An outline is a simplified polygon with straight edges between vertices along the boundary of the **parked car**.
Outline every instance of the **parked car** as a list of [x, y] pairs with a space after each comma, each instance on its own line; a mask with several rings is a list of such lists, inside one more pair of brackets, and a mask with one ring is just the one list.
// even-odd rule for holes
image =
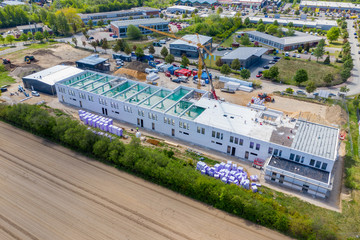
[[36, 91], [31, 91], [32, 96], [39, 97], [40, 97], [40, 94]]
[[280, 57], [276, 56], [273, 57], [274, 60], [277, 60], [282, 59]]
[[165, 76], [167, 77], [171, 77], [171, 76], [170, 72], [166, 71], [168, 72], [165, 72]]
[[306, 95], [306, 93], [302, 90], [298, 90], [295, 92], [299, 95]]
[[267, 65], [263, 66], [264, 69], [268, 69], [271, 68]]
[[259, 78], [263, 75], [261, 74], [257, 74], [256, 77]]
[[275, 61], [270, 61], [269, 64], [275, 64]]
[[91, 36], [90, 35], [89, 40], [93, 40], [94, 38], [95, 37]]
[[292, 58], [293, 56], [295, 59], [296, 55], [297, 54], [293, 54]]
[[300, 58], [301, 57], [300, 54], [297, 54], [297, 58]]
[[262, 74], [264, 72], [260, 70], [259, 72], [258, 70], [258, 74]]
[[335, 97], [337, 95], [332, 93], [331, 93], [330, 92], [329, 97]]
[[315, 96], [318, 96], [319, 94], [320, 93], [316, 92], [312, 94]]
[[306, 51], [304, 51], [304, 54], [308, 54], [308, 52]]
[[180, 83], [182, 81], [178, 78], [174, 79], [171, 79], [171, 81], [176, 83]]

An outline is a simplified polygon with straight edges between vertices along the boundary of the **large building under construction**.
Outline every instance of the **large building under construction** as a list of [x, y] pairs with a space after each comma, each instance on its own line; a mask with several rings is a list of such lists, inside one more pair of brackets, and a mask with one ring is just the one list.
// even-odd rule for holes
[[[182, 86], [172, 90], [122, 78], [86, 70], [80, 72], [75, 68], [71, 69], [67, 68], [66, 71], [73, 71], [73, 75], [60, 80], [55, 83], [59, 101], [111, 117], [138, 126], [141, 132], [142, 128], [178, 139], [206, 148], [215, 150], [248, 161], [265, 160], [265, 177], [268, 181], [280, 184], [321, 197], [327, 197], [332, 188], [332, 170], [338, 155], [338, 129], [298, 119], [289, 118], [279, 111], [268, 109], [264, 106], [254, 105], [247, 107], [214, 100], [210, 92]], [[57, 72], [57, 76], [64, 76]]]

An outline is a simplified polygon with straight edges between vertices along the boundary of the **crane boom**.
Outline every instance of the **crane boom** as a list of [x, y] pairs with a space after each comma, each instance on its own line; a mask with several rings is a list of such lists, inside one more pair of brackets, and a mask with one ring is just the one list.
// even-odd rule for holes
[[139, 25], [139, 27], [167, 36], [172, 38], [181, 40], [193, 45], [197, 46], [198, 54], [199, 52], [198, 65], [198, 81], [197, 88], [200, 89], [201, 87], [201, 83], [202, 67], [204, 66], [209, 80], [211, 84], [211, 91], [213, 95], [216, 100], [218, 99], [213, 85], [212, 80], [211, 78], [204, 60], [203, 54], [201, 53], [201, 49], [204, 49], [210, 56], [214, 56], [213, 55], [205, 46], [201, 44], [200, 39], [198, 34], [196, 34], [197, 36], [198, 42], [195, 42], [181, 37], [177, 37], [177, 36], [173, 34], [160, 31], [156, 29], [141, 25]]

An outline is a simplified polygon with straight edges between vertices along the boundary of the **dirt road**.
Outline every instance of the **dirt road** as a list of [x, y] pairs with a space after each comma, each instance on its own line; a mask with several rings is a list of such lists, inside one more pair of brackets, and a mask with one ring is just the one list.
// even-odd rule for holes
[[7, 239], [105, 239], [246, 239], [288, 239], [281, 234], [228, 215], [222, 212], [125, 173], [78, 155], [66, 149], [0, 122], [0, 239]]

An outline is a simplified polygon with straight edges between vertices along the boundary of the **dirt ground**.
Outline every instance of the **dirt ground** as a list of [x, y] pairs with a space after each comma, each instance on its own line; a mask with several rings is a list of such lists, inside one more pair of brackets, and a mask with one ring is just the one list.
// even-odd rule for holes
[[0, 239], [94, 239], [98, 240], [121, 239], [227, 239], [289, 239], [276, 232], [229, 215], [205, 205], [143, 180], [110, 167], [83, 157], [71, 151], [3, 123], [0, 123], [1, 134], [0, 139], [0, 191]]

